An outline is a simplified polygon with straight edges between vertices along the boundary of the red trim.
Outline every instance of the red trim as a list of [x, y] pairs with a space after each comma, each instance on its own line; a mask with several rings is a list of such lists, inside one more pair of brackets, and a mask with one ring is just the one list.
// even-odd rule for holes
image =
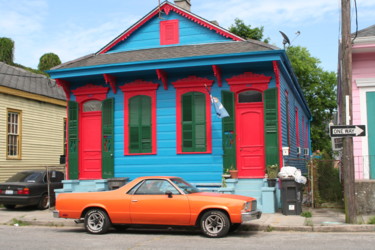
[[116, 77], [108, 74], [103, 74], [105, 82], [107, 83], [105, 84], [110, 84], [110, 86], [114, 94], [116, 94], [117, 93], [116, 84], [117, 86]]
[[230, 86], [231, 91], [237, 93], [241, 91], [243, 91], [247, 89], [257, 90], [261, 92], [266, 91], [264, 90], [268, 89], [268, 85], [272, 77], [270, 77], [263, 75], [259, 74], [255, 74], [251, 72], [246, 72], [242, 74], [231, 77], [233, 78], [226, 79], [228, 83]]
[[98, 86], [92, 84], [88, 84], [84, 86], [83, 86], [71, 91], [76, 97], [76, 101], [80, 104], [88, 100], [97, 100], [101, 101], [105, 100], [109, 89], [108, 87], [104, 87]]
[[63, 88], [63, 90], [65, 93], [67, 101], [71, 100], [70, 99], [70, 83], [67, 81], [60, 79], [55, 79], [57, 85]]
[[[105, 100], [109, 89], [108, 87], [104, 87], [91, 84], [86, 85], [78, 88], [74, 90], [72, 90], [72, 93], [76, 96], [76, 100], [79, 105], [79, 113], [78, 118], [79, 120], [78, 124], [83, 124], [82, 123], [82, 117], [83, 107], [82, 107], [85, 102], [91, 100], [96, 100], [101, 101]], [[79, 125], [78, 132], [79, 141], [81, 142], [83, 141], [82, 134], [82, 130], [86, 128], [84, 128], [80, 125]], [[78, 168], [79, 170], [83, 167], [82, 162], [82, 157], [79, 157], [79, 164]], [[79, 155], [82, 156], [82, 143], [79, 143]], [[78, 178], [81, 179], [81, 177]]]
[[213, 70], [214, 72], [214, 76], [216, 77], [218, 84], [219, 87], [222, 87], [222, 73], [220, 68], [218, 68], [220, 67], [216, 65], [212, 65]]
[[279, 165], [281, 169], [283, 166], [283, 162], [282, 143], [282, 135], [281, 110], [281, 101], [280, 88], [281, 90], [280, 83], [280, 72], [277, 61], [273, 61], [273, 69], [274, 69], [276, 85], [278, 98], [278, 129], [279, 153]]
[[156, 69], [156, 71], [158, 79], [162, 81], [164, 89], [167, 90], [168, 88], [168, 81], [167, 74], [164, 70]]
[[[209, 94], [207, 88], [209, 91], [214, 81], [209, 79], [195, 76], [190, 76], [183, 79], [178, 80], [172, 84], [176, 89], [176, 122], [177, 140], [177, 144], [176, 146], [177, 150], [177, 154], [203, 154], [212, 153], [212, 135], [211, 112], [211, 107]], [[182, 116], [181, 107], [181, 96], [189, 92], [200, 92], [204, 94], [206, 98], [206, 133], [207, 145], [206, 152], [182, 152], [182, 131], [181, 120]]]
[[175, 19], [174, 20], [170, 20], [160, 21], [159, 26], [160, 24], [160, 45], [167, 45], [178, 44], [179, 42], [179, 20]]
[[[124, 94], [124, 155], [149, 155], [157, 153], [156, 146], [157, 137], [156, 130], [156, 91], [159, 86], [159, 84], [151, 82], [140, 80], [135, 81], [131, 82], [119, 87]], [[127, 130], [129, 123], [129, 100], [133, 97], [138, 95], [143, 95], [151, 97], [151, 122], [152, 126], [151, 130], [152, 134], [152, 148], [151, 153], [129, 153], [129, 135]]]
[[107, 52], [119, 43], [126, 39], [134, 32], [155, 16], [158, 15], [160, 10], [164, 11], [168, 16], [171, 10], [175, 12], [175, 13], [179, 14], [200, 25], [214, 31], [219, 34], [227, 38], [230, 38], [235, 41], [243, 41], [246, 40], [229, 32], [225, 30], [220, 27], [213, 24], [178, 7], [168, 2], [164, 2], [161, 6], [156, 8], [150, 13], [127, 30], [123, 33], [117, 38], [102, 49], [97, 54], [103, 54]]

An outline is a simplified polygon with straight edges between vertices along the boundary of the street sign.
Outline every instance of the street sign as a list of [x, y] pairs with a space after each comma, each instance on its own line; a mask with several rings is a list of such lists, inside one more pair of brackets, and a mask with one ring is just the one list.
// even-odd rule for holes
[[338, 125], [336, 126], [330, 126], [330, 136], [333, 137], [351, 137], [362, 136], [366, 136], [366, 126], [364, 125]]

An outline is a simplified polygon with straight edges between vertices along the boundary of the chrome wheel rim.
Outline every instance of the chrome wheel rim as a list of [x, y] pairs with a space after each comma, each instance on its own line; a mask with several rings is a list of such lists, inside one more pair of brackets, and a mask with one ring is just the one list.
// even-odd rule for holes
[[97, 213], [93, 213], [88, 217], [87, 224], [88, 226], [91, 231], [96, 232], [100, 231], [103, 227], [105, 219], [103, 215], [101, 213], [95, 212]]
[[224, 221], [222, 217], [217, 215], [211, 215], [205, 220], [204, 225], [205, 227], [208, 232], [215, 234], [219, 233], [223, 228], [224, 226]]

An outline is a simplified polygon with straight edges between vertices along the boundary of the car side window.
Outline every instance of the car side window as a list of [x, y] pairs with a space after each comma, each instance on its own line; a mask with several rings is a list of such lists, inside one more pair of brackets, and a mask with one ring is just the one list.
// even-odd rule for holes
[[156, 180], [148, 180], [144, 181], [140, 187], [136, 190], [135, 195], [164, 195], [168, 191], [175, 195], [180, 194], [178, 190], [170, 183], [166, 180], [158, 180], [154, 179]]

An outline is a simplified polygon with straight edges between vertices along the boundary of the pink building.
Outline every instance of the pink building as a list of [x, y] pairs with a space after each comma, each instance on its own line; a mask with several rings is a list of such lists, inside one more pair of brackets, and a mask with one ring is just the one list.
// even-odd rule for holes
[[364, 180], [375, 179], [375, 24], [365, 29], [358, 31], [357, 35], [353, 34], [354, 40], [352, 50], [352, 68], [353, 118], [353, 124], [357, 125], [362, 124], [366, 125], [366, 137], [354, 137], [353, 141], [354, 145], [355, 177], [356, 180]]

